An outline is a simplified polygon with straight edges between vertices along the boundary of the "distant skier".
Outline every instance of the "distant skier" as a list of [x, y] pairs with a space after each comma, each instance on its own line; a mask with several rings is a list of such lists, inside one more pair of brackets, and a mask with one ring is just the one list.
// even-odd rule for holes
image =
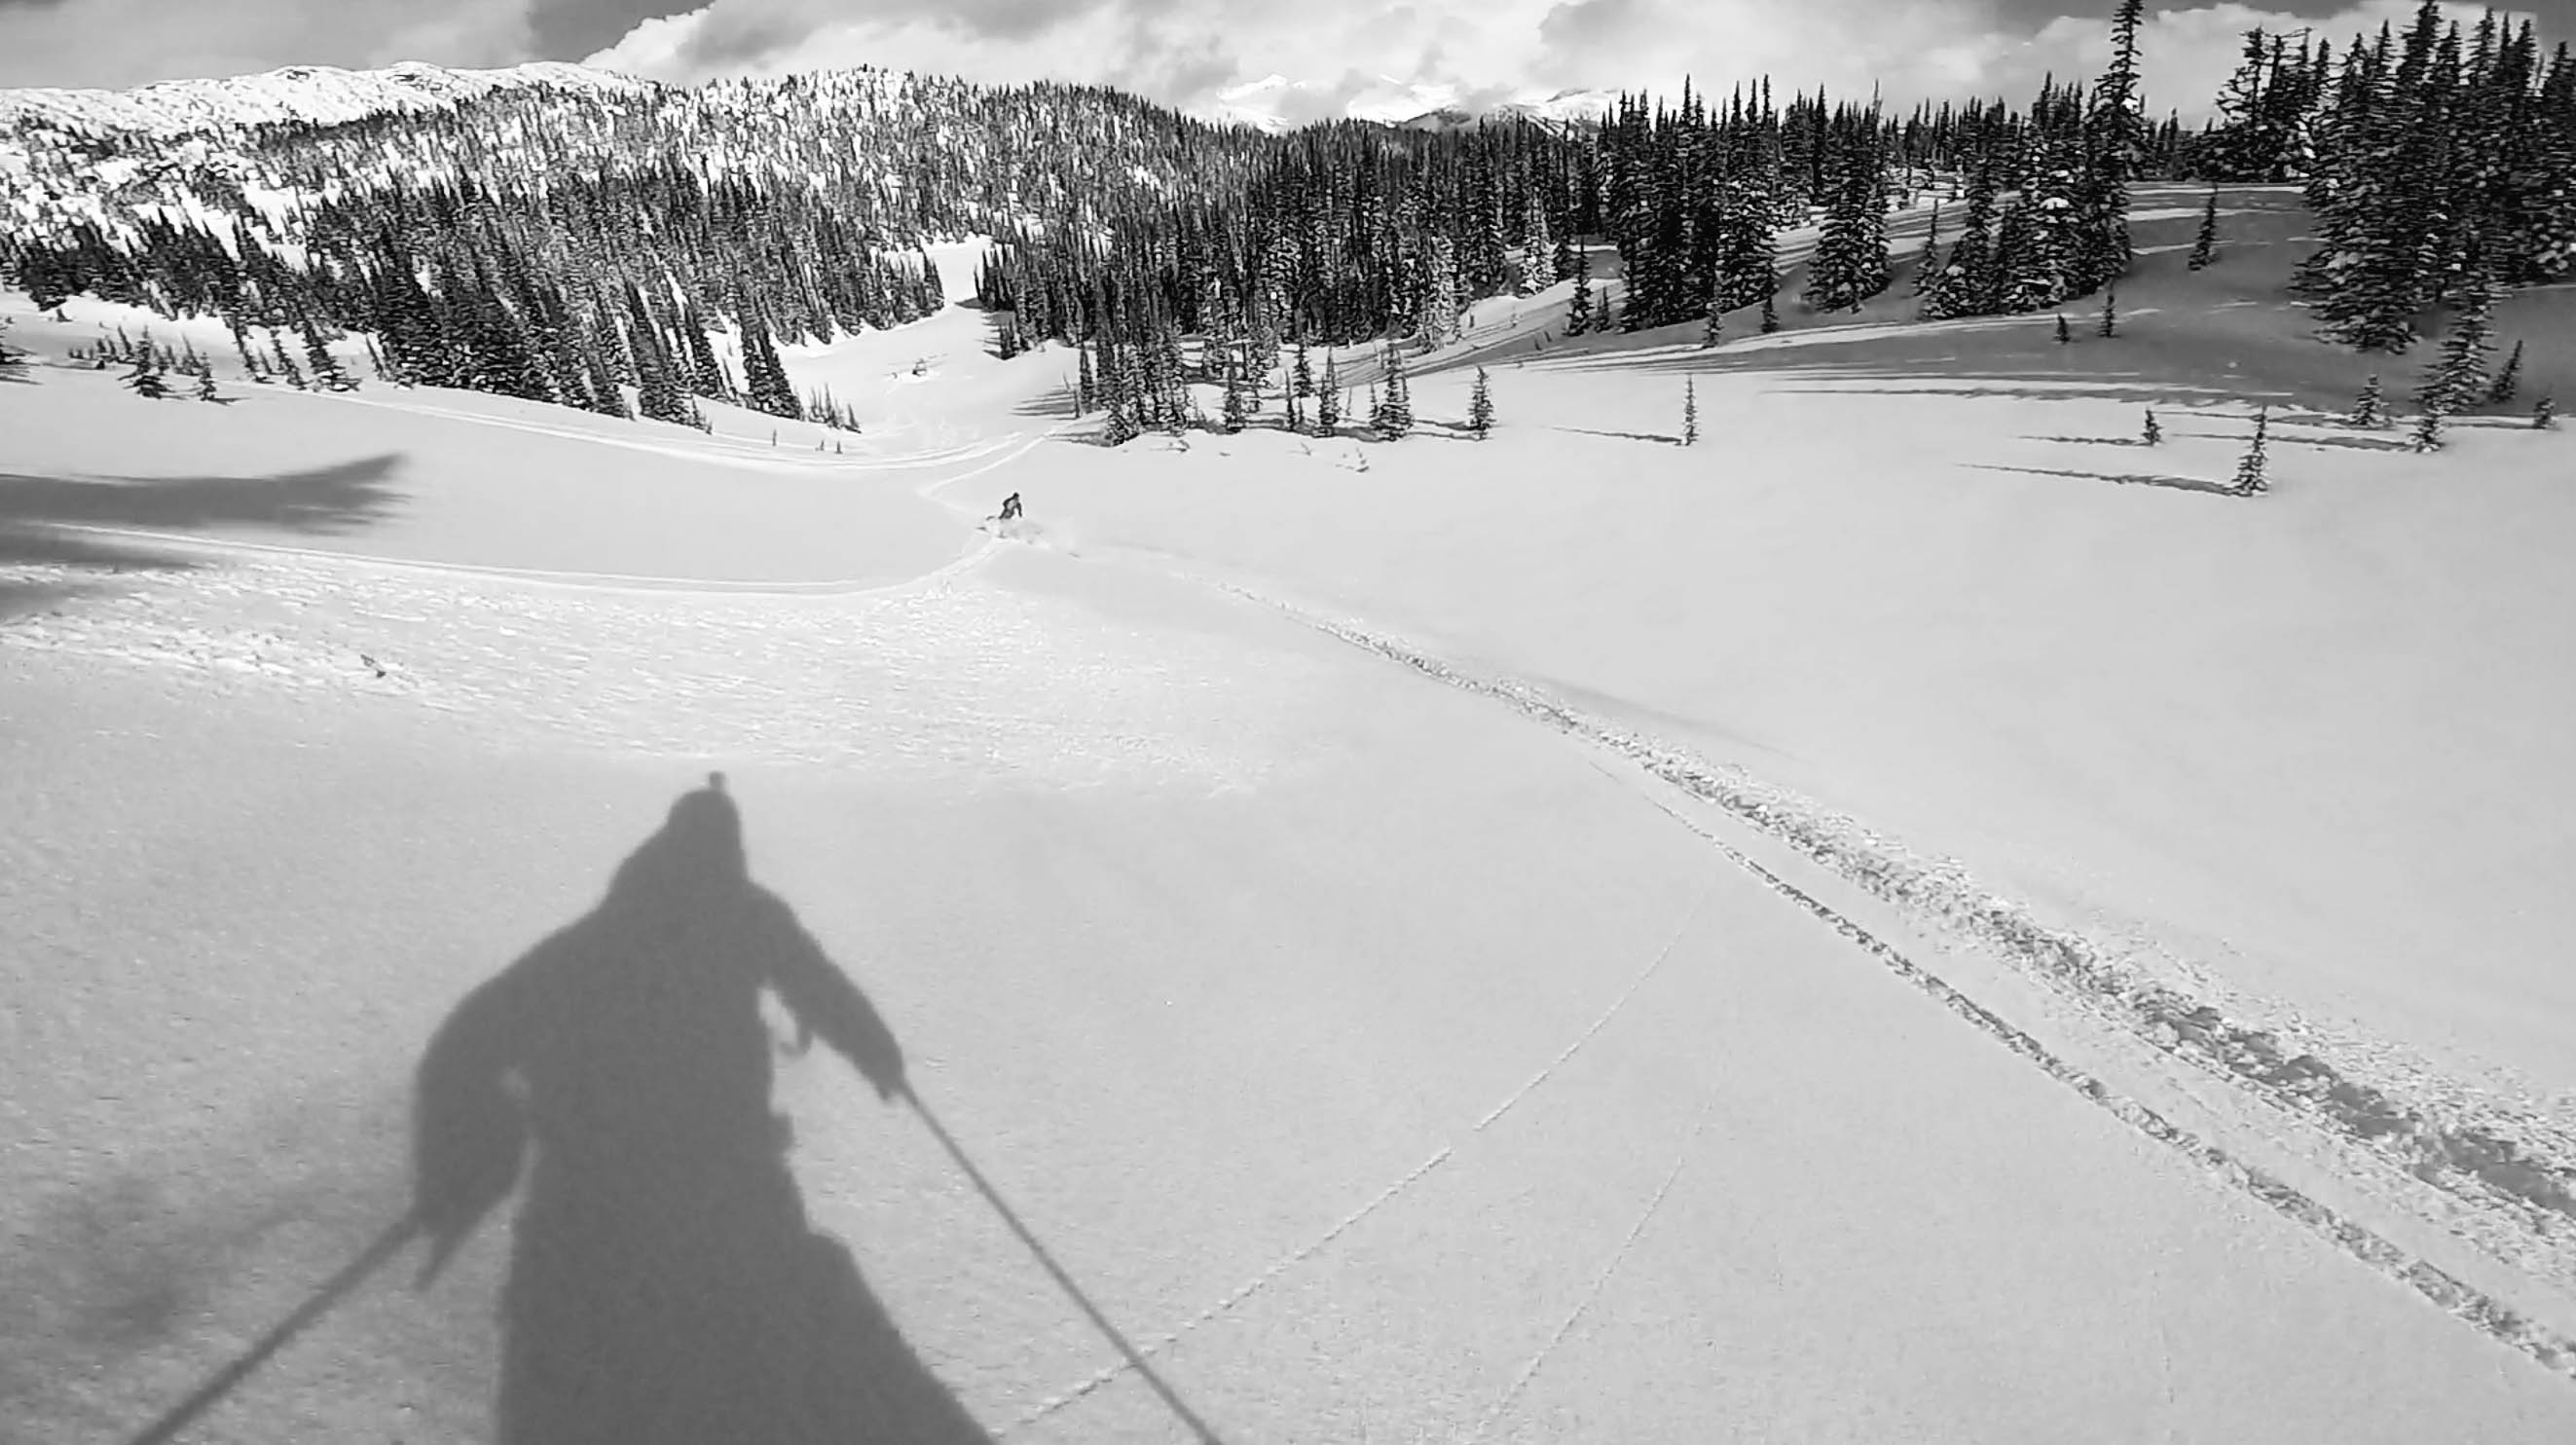
[[1020, 518], [1022, 514], [1021, 496], [1016, 492], [1006, 497], [1002, 505], [999, 520], [1006, 522]]

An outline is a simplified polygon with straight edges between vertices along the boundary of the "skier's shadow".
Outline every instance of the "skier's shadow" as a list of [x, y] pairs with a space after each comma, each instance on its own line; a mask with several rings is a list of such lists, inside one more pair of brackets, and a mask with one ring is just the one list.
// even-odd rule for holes
[[775, 1040], [758, 1007], [772, 992], [808, 1039], [821, 1038], [889, 1098], [905, 1087], [901, 1050], [878, 1014], [776, 897], [747, 878], [739, 815], [719, 776], [676, 801], [664, 826], [622, 863], [602, 903], [468, 995], [439, 1028], [419, 1066], [414, 1109], [415, 1218], [431, 1241], [424, 1285], [477, 1224], [526, 1179], [502, 1304], [504, 1339], [498, 1405], [498, 1445], [770, 1445], [987, 1442], [987, 1436], [906, 1344], [841, 1244], [811, 1228], [787, 1161], [787, 1122], [770, 1109]]

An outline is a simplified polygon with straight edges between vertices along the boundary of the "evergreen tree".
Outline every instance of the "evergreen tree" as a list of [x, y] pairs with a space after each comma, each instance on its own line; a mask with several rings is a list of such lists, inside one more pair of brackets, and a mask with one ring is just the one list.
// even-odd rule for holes
[[1101, 436], [1103, 444], [1113, 448], [1122, 446], [1142, 435], [1142, 430], [1130, 410], [1130, 403], [1122, 399], [1111, 403]]
[[2104, 302], [2097, 325], [2097, 336], [2104, 338], [2112, 338], [2118, 336], [2118, 320], [2116, 306], [2116, 284], [2106, 286]]
[[1294, 398], [1308, 398], [1314, 394], [1315, 385], [1306, 342], [1302, 338], [1296, 343], [1291, 378], [1291, 391]]
[[355, 390], [358, 383], [350, 377], [326, 344], [313, 320], [308, 315], [299, 323], [313, 383], [321, 389], [336, 392]]
[[138, 354], [134, 359], [129, 370], [122, 379], [122, 384], [139, 396], [151, 400], [163, 399], [169, 395], [160, 366], [152, 356]]
[[1782, 328], [1776, 309], [1776, 288], [1763, 296], [1758, 330], [1763, 334], [1777, 333]]
[[194, 375], [193, 399], [205, 402], [220, 402], [226, 400], [218, 391], [210, 369], [199, 369]]
[[[1885, 185], [1883, 157], [1876, 139], [1878, 124], [1875, 113], [1856, 123], [1836, 143], [1834, 187], [1809, 271], [1810, 283], [1802, 298], [1815, 311], [1859, 310], [1866, 300], [1884, 290], [1888, 279], [1884, 225]], [[1868, 132], [1862, 135], [1856, 127], [1864, 123]]]
[[2489, 385], [2484, 358], [2492, 348], [2492, 308], [2494, 299], [2493, 286], [2481, 279], [2470, 282], [2446, 333], [2439, 356], [2417, 392], [2420, 410], [2448, 417], [2468, 410], [2478, 402]]
[[1074, 416], [1079, 419], [1093, 409], [1097, 388], [1090, 347], [1087, 341], [1077, 346], [1077, 373], [1074, 389]]
[[2270, 489], [2266, 475], [2266, 445], [2268, 425], [2268, 407], [2258, 409], [2257, 424], [2246, 450], [2240, 459], [2233, 482], [2233, 489], [2239, 495], [2250, 495]]
[[1400, 356], [1391, 348], [1387, 352], [1382, 420], [1377, 428], [1386, 441], [1400, 440], [1412, 430], [1416, 420], [1410, 404], [1409, 382], [1402, 368]]
[[1706, 300], [1704, 325], [1701, 345], [1702, 349], [1715, 348], [1723, 340], [1723, 322], [1726, 293], [1722, 274], [1713, 280]]
[[2380, 376], [2374, 372], [2367, 380], [2365, 386], [2348, 418], [2348, 424], [2354, 428], [2379, 429], [2389, 426], [2390, 418], [2385, 405]]
[[595, 413], [623, 420], [633, 416], [613, 369], [606, 340], [600, 330], [593, 328], [586, 332], [580, 350], [587, 386], [587, 405]]
[[2554, 400], [2549, 395], [2544, 395], [2535, 400], [2531, 425], [2536, 429], [2552, 429], [2556, 427]]
[[1573, 274], [1576, 282], [1569, 303], [1565, 334], [1570, 337], [1582, 335], [1593, 329], [1595, 307], [1588, 252], [1579, 248], [1574, 255]]
[[1316, 425], [1319, 435], [1332, 436], [1342, 421], [1344, 401], [1335, 358], [1328, 350], [1324, 371], [1316, 401]]
[[2415, 426], [2410, 434], [2410, 441], [2415, 450], [2422, 452], [2438, 451], [2446, 444], [2445, 433], [2446, 416], [2443, 412], [2427, 409], [2418, 414]]
[[2202, 269], [2213, 263], [2217, 244], [2218, 202], [2218, 189], [2213, 185], [2206, 197], [2197, 235], [2187, 261], [2188, 269], [2195, 271]]
[[630, 291], [628, 298], [631, 324], [629, 342], [638, 375], [637, 413], [644, 419], [692, 426], [703, 417], [694, 406], [694, 397], [682, 391], [679, 375], [663, 338], [651, 327], [641, 297]]
[[1224, 372], [1222, 409], [1223, 429], [1227, 434], [1240, 433], [1251, 417], [1252, 405], [1246, 376], [1247, 366], [1229, 353]]
[[2523, 340], [2517, 339], [2503, 367], [2498, 370], [2487, 392], [2486, 401], [2492, 405], [2506, 405], [2514, 400], [2518, 392], [2524, 346]]
[[1695, 445], [1699, 435], [1698, 414], [1695, 392], [1695, 378], [1686, 377], [1682, 441], [1685, 447]]
[[2159, 445], [2164, 437], [2162, 429], [2151, 405], [2145, 409], [2142, 441], [2144, 445], [2152, 446]]
[[285, 378], [289, 384], [299, 390], [306, 389], [306, 381], [303, 373], [286, 350], [281, 335], [272, 328], [269, 334], [271, 360], [277, 374]]
[[1489, 379], [1485, 367], [1479, 366], [1476, 371], [1469, 401], [1468, 428], [1479, 441], [1488, 438], [1494, 422], [1494, 410], [1490, 393]]
[[2060, 344], [2069, 344], [2073, 339], [2071, 329], [2067, 318], [2062, 311], [2056, 314], [2054, 339]]
[[1941, 260], [1939, 250], [1941, 208], [1936, 200], [1931, 209], [1924, 242], [1917, 258], [1912, 291], [1918, 297], [1924, 293], [1938, 269]]

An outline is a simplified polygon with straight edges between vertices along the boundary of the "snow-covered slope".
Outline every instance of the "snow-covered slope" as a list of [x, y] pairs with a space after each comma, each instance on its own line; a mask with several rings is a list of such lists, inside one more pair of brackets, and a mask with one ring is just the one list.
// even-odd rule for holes
[[499, 91], [544, 89], [569, 93], [650, 93], [656, 83], [562, 62], [536, 62], [492, 70], [456, 70], [415, 61], [374, 70], [354, 71], [324, 66], [296, 66], [251, 76], [165, 82], [122, 91], [35, 88], [0, 90], [0, 123], [39, 122], [66, 128], [172, 136], [285, 122], [344, 123], [379, 114], [443, 109]]
[[[1914, 327], [1901, 297], [1700, 350], [1695, 327], [1562, 341], [1564, 291], [1481, 303], [1461, 347], [1415, 363], [1420, 433], [1394, 446], [1256, 430], [1099, 448], [1048, 438], [1064, 353], [994, 360], [973, 311], [794, 351], [790, 369], [864, 404], [855, 442], [727, 411], [712, 437], [428, 390], [144, 403], [94, 371], [0, 384], [0, 1223], [0, 1437], [125, 1442], [213, 1378], [192, 1442], [536, 1438], [618, 1438], [612, 1405], [523, 1372], [610, 1346], [659, 1407], [725, 1438], [848, 1438], [851, 1381], [950, 1401], [974, 1423], [911, 1440], [2137, 1442], [2180, 1440], [2576, 1439], [2576, 997], [2567, 988], [2576, 597], [2570, 434], [2475, 417], [2433, 458], [2331, 422], [2367, 362], [2316, 347], [2277, 298], [2299, 217], [2287, 191], [2230, 191], [2218, 265], [2188, 273], [2189, 195], [2149, 194], [2122, 336], [2055, 345], [2039, 316]], [[745, 934], [731, 875], [614, 879], [712, 767], [740, 800], [751, 871], [888, 1023], [924, 1110], [882, 1100], [784, 1014], [706, 985], [791, 934]], [[416, 1066], [460, 1019], [472, 1098], [543, 1111], [541, 1165], [425, 1290], [414, 1253], [326, 1290], [410, 1204]], [[2576, 393], [2565, 291], [2509, 305], [2531, 389]], [[2273, 404], [2272, 494], [2221, 497], [2256, 400]], [[81, 300], [11, 337], [51, 361], [105, 314]], [[221, 1373], [316, 1295], [328, 1309], [255, 1372]], [[1456, 427], [1475, 365], [1490, 376], [1500, 429], [1479, 444]], [[496, 977], [540, 981], [509, 1028], [472, 1027]], [[753, 1129], [689, 1128], [750, 1090]], [[1678, 445], [1685, 379], [1703, 435]], [[1020, 525], [976, 525], [1016, 491]]]

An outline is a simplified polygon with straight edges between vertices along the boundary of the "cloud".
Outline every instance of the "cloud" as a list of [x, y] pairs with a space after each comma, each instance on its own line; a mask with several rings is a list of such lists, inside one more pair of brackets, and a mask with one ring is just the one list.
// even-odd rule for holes
[[[681, 83], [727, 74], [768, 75], [869, 64], [1004, 84], [1046, 79], [1118, 85], [1177, 106], [1213, 113], [1226, 93], [1275, 74], [1297, 84], [1266, 93], [1291, 121], [1442, 103], [1475, 104], [1578, 87], [1677, 93], [1686, 77], [1708, 92], [1769, 76], [1775, 89], [1865, 97], [1875, 85], [1891, 104], [1972, 96], [2026, 100], [2043, 77], [2094, 74], [2108, 55], [2106, 5], [2055, 0], [1401, 0], [736, 0], [469, 0], [429, 7], [404, 0], [0, 0], [0, 85], [127, 85], [177, 76], [237, 74], [297, 63], [367, 66], [408, 58], [469, 67], [560, 57]], [[2142, 38], [2149, 105], [2199, 120], [2233, 66], [2244, 29], [2310, 26], [2335, 44], [2410, 13], [2408, 0], [2348, 3], [2221, 1], [2151, 13]], [[2576, 29], [2576, 0], [2525, 0], [2551, 37]]]

